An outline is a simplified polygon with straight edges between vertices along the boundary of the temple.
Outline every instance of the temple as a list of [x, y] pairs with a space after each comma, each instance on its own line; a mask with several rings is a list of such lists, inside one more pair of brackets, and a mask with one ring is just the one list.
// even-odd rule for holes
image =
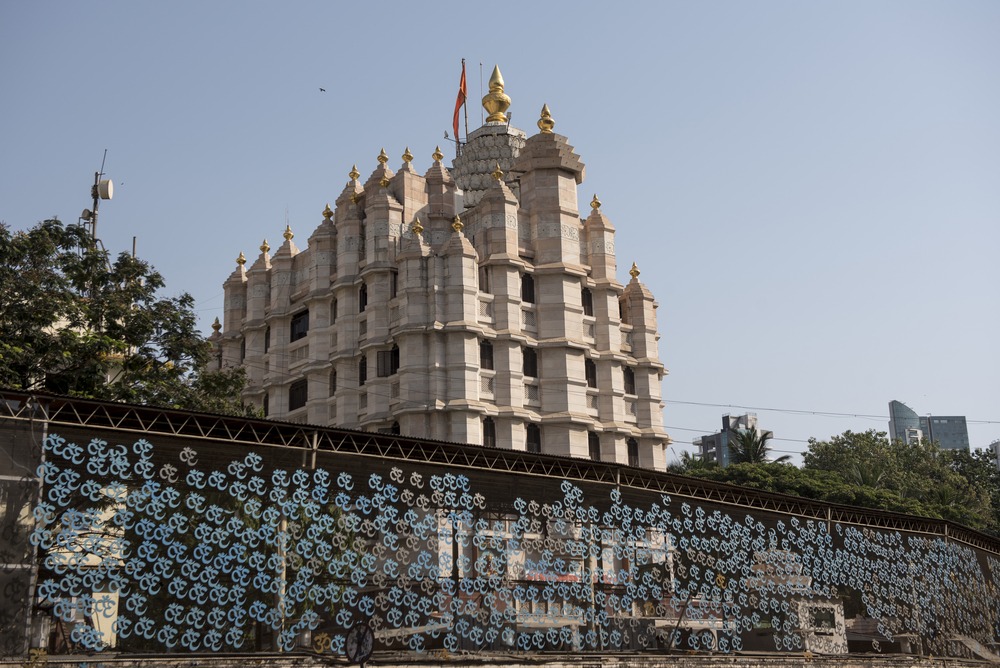
[[355, 166], [333, 207], [327, 205], [305, 248], [299, 249], [289, 226], [273, 256], [266, 240], [251, 264], [241, 252], [235, 269], [225, 282], [224, 317], [212, 336], [217, 367], [243, 365], [249, 377], [245, 398], [274, 419], [353, 428], [664, 469], [669, 437], [663, 428], [660, 386], [665, 370], [658, 353], [657, 305], [633, 263], [627, 284], [618, 283], [614, 228], [595, 194], [585, 218], [579, 213], [578, 188], [585, 176], [585, 166], [565, 137], [554, 132], [555, 121], [545, 105], [533, 136], [511, 126], [506, 112], [511, 102], [497, 67], [482, 105], [490, 113], [484, 125], [470, 133], [449, 169], [439, 148], [429, 169], [419, 174], [408, 148], [395, 172], [384, 149], [366, 180]]

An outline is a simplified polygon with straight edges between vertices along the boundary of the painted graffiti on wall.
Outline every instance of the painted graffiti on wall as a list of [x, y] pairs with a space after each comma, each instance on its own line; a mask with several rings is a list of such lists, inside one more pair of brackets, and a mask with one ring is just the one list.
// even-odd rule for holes
[[377, 462], [345, 467], [332, 455], [293, 467], [256, 452], [226, 453], [138, 441], [116, 445], [97, 437], [84, 444], [53, 434], [44, 439], [40, 499], [34, 507], [31, 539], [41, 561], [36, 599], [71, 646], [86, 650], [233, 651], [307, 648], [320, 653], [343, 654], [347, 632], [360, 621], [371, 627], [377, 647], [416, 651], [593, 651], [676, 648], [727, 652], [757, 649], [837, 653], [848, 651], [848, 617], [862, 616], [874, 625], [870, 648], [918, 637], [921, 651], [937, 653], [954, 635], [989, 644], [997, 631], [1000, 563], [992, 557], [942, 536], [911, 535], [786, 516], [754, 514], [636, 490], [550, 479], [498, 486], [484, 483], [475, 472]]

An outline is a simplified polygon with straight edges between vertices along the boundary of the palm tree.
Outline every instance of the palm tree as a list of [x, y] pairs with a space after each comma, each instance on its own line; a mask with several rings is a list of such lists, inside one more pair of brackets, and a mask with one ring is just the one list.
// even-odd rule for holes
[[672, 473], [676, 473], [688, 475], [695, 475], [699, 472], [718, 468], [718, 464], [714, 461], [705, 461], [698, 455], [692, 454], [686, 451], [682, 451], [679, 457], [679, 461], [675, 461], [668, 465], [668, 470]]
[[[741, 429], [739, 430], [730, 430], [729, 446], [730, 458], [731, 463], [735, 464], [742, 463], [761, 464], [770, 462], [768, 455], [771, 449], [768, 442], [773, 436], [773, 432]], [[790, 459], [790, 455], [784, 455], [773, 460], [774, 463], [786, 462]]]

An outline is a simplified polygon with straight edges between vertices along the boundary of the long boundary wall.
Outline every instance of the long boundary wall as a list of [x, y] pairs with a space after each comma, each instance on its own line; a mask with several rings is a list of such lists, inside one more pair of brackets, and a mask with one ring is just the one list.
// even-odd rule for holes
[[4, 653], [27, 656], [28, 646], [94, 651], [211, 652], [309, 649], [330, 661], [345, 654], [350, 628], [361, 625], [373, 633], [375, 650], [420, 658], [464, 655], [533, 657], [554, 651], [592, 657], [627, 649], [650, 659], [667, 651], [742, 653], [760, 649], [800, 655], [893, 652], [991, 658], [999, 623], [1000, 542], [953, 523], [822, 503], [612, 464], [369, 433], [9, 392], [0, 394], [0, 448], [6, 455], [4, 482]]

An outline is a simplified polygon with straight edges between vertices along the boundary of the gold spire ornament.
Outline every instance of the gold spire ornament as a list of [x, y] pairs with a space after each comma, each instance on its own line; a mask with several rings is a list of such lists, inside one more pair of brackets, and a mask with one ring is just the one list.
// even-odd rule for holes
[[350, 177], [352, 181], [356, 181], [361, 175], [355, 163], [349, 173], [349, 177]]
[[284, 233], [283, 231], [283, 236], [285, 240], [290, 242], [293, 239], [294, 235], [290, 227], [287, 223]]
[[454, 215], [452, 227], [456, 233], [461, 232], [464, 226], [459, 215]]
[[246, 265], [245, 264], [247, 260], [242, 250], [239, 254], [238, 258], [236, 259], [236, 263], [240, 266]]
[[216, 334], [221, 330], [222, 326], [218, 317], [216, 317], [212, 325], [212, 328]]
[[384, 176], [380, 179], [379, 183], [382, 188], [387, 188], [390, 184], [390, 179], [385, 176]]
[[260, 247], [261, 252], [263, 253], [267, 253], [270, 249], [270, 247], [266, 239], [264, 239]]
[[388, 156], [383, 148], [382, 148], [378, 157], [377, 156], [377, 160], [380, 164], [385, 165], [389, 160]]
[[419, 218], [416, 218], [413, 223], [411, 228], [414, 233], [418, 235], [421, 235], [424, 229], [420, 222]]
[[641, 272], [639, 270], [636, 263], [634, 262], [629, 272], [630, 276], [635, 280], [637, 280]]
[[508, 119], [505, 113], [511, 104], [511, 98], [504, 93], [504, 82], [498, 66], [495, 66], [489, 81], [489, 93], [482, 98], [482, 105], [489, 114], [485, 122], [500, 122], [507, 123]]
[[590, 204], [593, 210], [599, 210], [602, 204], [595, 193]]
[[500, 181], [503, 179], [504, 174], [500, 166], [501, 165], [497, 161], [495, 169], [491, 174], [491, 175], [495, 180]]
[[444, 157], [444, 155], [441, 151], [440, 147], [436, 146], [434, 153], [432, 155], [433, 160], [437, 163], [441, 161]]
[[412, 161], [414, 156], [413, 156], [408, 147], [406, 147], [402, 156], [403, 162], [408, 163]]
[[334, 211], [330, 207], [329, 203], [327, 203], [322, 213], [325, 220], [330, 220], [334, 214]]
[[555, 124], [548, 107], [544, 103], [537, 125], [541, 132], [545, 134], [551, 134]]

